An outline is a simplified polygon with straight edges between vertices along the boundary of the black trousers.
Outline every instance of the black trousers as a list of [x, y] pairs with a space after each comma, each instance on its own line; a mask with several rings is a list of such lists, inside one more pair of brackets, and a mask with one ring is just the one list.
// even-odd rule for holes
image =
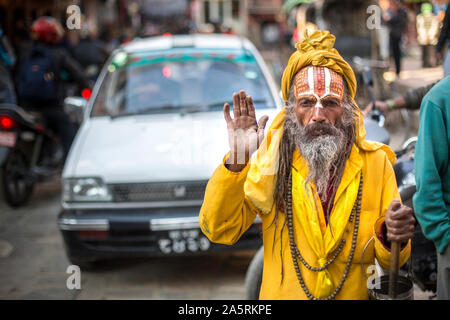
[[434, 65], [433, 59], [435, 50], [435, 47], [432, 45], [423, 45], [421, 46], [422, 50], [422, 67], [425, 68], [433, 67]]
[[54, 102], [48, 103], [32, 103], [22, 102], [23, 107], [24, 106], [25, 110], [39, 112], [45, 120], [45, 125], [56, 135], [61, 138], [61, 141], [64, 152], [64, 161], [68, 154], [74, 138], [77, 132], [77, 128], [68, 115], [64, 111], [63, 107], [58, 103]]
[[46, 125], [57, 135], [61, 138], [61, 140], [64, 152], [64, 160], [67, 156], [69, 151], [77, 130], [76, 127], [70, 119], [68, 115], [64, 112], [63, 107], [58, 105], [51, 106], [41, 106], [37, 108], [34, 108], [34, 110], [42, 114], [46, 122]]
[[390, 34], [389, 38], [390, 42], [391, 56], [393, 57], [395, 65], [396, 73], [398, 76], [401, 70], [401, 50], [400, 46], [401, 42], [401, 36], [394, 35]]

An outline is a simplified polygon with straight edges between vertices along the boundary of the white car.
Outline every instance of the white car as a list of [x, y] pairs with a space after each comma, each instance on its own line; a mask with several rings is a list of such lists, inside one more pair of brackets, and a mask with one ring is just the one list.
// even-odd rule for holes
[[[282, 106], [278, 88], [261, 56], [250, 41], [241, 37], [229, 35], [180, 35], [136, 40], [115, 51], [103, 69], [84, 112], [84, 118], [65, 165], [63, 176], [62, 209], [58, 219], [69, 259], [75, 264], [86, 267], [95, 261], [109, 258], [166, 254], [198, 253], [212, 250], [257, 248], [262, 245], [260, 220], [256, 220], [236, 245], [230, 247], [211, 243], [202, 234], [199, 227], [198, 216], [207, 182], [228, 151], [227, 131], [222, 109], [225, 102], [231, 102], [233, 93], [242, 89], [252, 96], [258, 120], [264, 114], [269, 116], [268, 127]], [[80, 100], [72, 99], [72, 104]]]

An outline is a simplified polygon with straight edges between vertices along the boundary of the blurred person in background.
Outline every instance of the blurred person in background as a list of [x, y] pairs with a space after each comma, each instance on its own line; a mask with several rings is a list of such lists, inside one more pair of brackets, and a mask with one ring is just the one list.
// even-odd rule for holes
[[[385, 20], [383, 18], [383, 14], [382, 14], [381, 21], [379, 28], [376, 28], [376, 31], [379, 43], [379, 53], [382, 60], [387, 61], [389, 60], [389, 29], [387, 25]], [[390, 0], [380, 0], [379, 2], [379, 6], [383, 12], [381, 13], [385, 13], [389, 8], [390, 2]]]
[[60, 44], [64, 31], [60, 23], [51, 17], [40, 17], [31, 25], [31, 36], [33, 40], [30, 50], [21, 57], [18, 69], [17, 84], [17, 89], [20, 105], [26, 109], [38, 111], [45, 119], [48, 126], [57, 134], [61, 137], [64, 150], [66, 157], [76, 132], [76, 128], [63, 109], [63, 102], [65, 95], [62, 76], [64, 72], [69, 74], [77, 83], [81, 88], [92, 88], [91, 84], [85, 76], [82, 68]]
[[107, 54], [108, 55], [120, 45], [120, 42], [117, 35], [118, 31], [116, 31], [112, 25], [107, 25], [109, 26], [106, 26], [101, 34], [100, 38], [103, 43], [102, 49], [103, 47], [103, 49]]
[[[449, 1], [445, 0], [443, 1], [438, 1], [438, 3], [447, 4], [447, 8], [445, 14], [437, 45], [436, 46], [436, 57], [438, 61], [443, 61], [444, 78], [450, 75], [450, 52], [449, 48], [450, 42], [450, 24]], [[443, 60], [445, 50], [447, 50], [446, 54]]]
[[434, 66], [434, 64], [431, 60], [434, 55], [433, 53], [434, 47], [437, 43], [438, 38], [439, 34], [439, 22], [437, 18], [433, 13], [433, 6], [429, 3], [423, 3], [421, 6], [421, 12], [416, 16], [417, 39], [418, 43], [421, 45], [422, 51], [422, 67], [426, 68]]
[[103, 65], [106, 61], [110, 53], [106, 49], [106, 45], [98, 37], [98, 32], [97, 27], [92, 25], [88, 25], [81, 29], [80, 40], [78, 44], [73, 48], [72, 52], [74, 57], [81, 65], [85, 70], [88, 76], [91, 80], [95, 81]]
[[415, 151], [415, 176], [417, 187], [417, 191], [413, 197], [414, 212], [425, 236], [434, 242], [437, 252], [438, 263], [437, 270], [437, 300], [450, 300], [450, 252], [449, 248], [450, 238], [450, 194], [449, 147], [450, 135], [449, 131], [450, 125], [450, 77], [446, 77], [435, 85], [424, 98], [420, 107], [418, 138]]
[[398, 0], [390, 0], [389, 7], [383, 14], [383, 18], [386, 22], [389, 28], [389, 39], [391, 54], [394, 60], [396, 73], [397, 77], [399, 76], [401, 69], [401, 58], [402, 54], [401, 49], [401, 45], [402, 37], [404, 33], [408, 21], [406, 12], [401, 6], [401, 2]]
[[415, 88], [410, 88], [404, 96], [398, 96], [394, 98], [382, 101], [376, 101], [374, 105], [371, 103], [366, 106], [363, 113], [366, 117], [372, 109], [376, 109], [381, 111], [385, 114], [387, 114], [393, 110], [396, 110], [404, 108], [410, 110], [418, 110], [420, 107], [423, 98], [428, 92], [438, 81], [421, 87]]
[[8, 40], [1, 27], [0, 28], [0, 104], [4, 103], [13, 104], [17, 104], [16, 96], [12, 74], [12, 69], [15, 63], [16, 59], [13, 49]]
[[316, 25], [314, 23], [307, 21], [307, 11], [310, 7], [306, 5], [303, 5], [298, 8], [296, 15], [296, 27], [293, 34], [292, 40], [292, 44], [294, 47], [296, 43], [301, 42], [302, 42], [305, 37], [305, 33], [310, 34], [311, 34], [318, 29]]
[[13, 47], [15, 51], [18, 55], [22, 52], [26, 52], [29, 48], [30, 47], [31, 39], [29, 31], [26, 26], [26, 23], [24, 19], [17, 19], [19, 20], [15, 21], [14, 28], [14, 32], [10, 40]]
[[441, 23], [442, 23], [444, 19], [447, 6], [447, 0], [432, 0], [433, 8], [433, 12], [436, 16], [440, 24]]

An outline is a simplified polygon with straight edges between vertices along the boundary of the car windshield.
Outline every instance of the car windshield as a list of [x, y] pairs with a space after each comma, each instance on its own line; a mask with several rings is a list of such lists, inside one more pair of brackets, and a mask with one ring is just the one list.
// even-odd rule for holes
[[119, 52], [115, 55], [108, 66], [108, 70], [93, 105], [91, 116], [118, 116], [134, 114], [150, 114], [180, 112], [213, 111], [221, 110], [225, 102], [232, 104], [232, 94], [242, 89], [252, 96], [256, 108], [275, 108], [275, 103], [263, 74], [255, 58], [249, 51], [239, 50], [180, 48], [160, 52], [132, 53]]

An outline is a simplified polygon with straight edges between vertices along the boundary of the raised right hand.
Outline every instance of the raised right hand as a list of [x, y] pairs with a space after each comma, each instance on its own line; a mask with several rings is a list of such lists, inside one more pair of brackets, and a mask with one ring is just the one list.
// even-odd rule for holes
[[245, 167], [249, 160], [251, 155], [257, 150], [264, 137], [264, 130], [269, 117], [266, 115], [260, 118], [259, 122], [256, 121], [255, 109], [253, 103], [252, 98], [246, 94], [244, 90], [242, 90], [238, 93], [233, 93], [233, 110], [234, 118], [231, 118], [230, 113], [230, 105], [226, 102], [223, 109], [224, 115], [227, 125], [228, 135], [231, 157], [227, 161], [228, 167], [231, 171], [238, 172], [242, 170]]

